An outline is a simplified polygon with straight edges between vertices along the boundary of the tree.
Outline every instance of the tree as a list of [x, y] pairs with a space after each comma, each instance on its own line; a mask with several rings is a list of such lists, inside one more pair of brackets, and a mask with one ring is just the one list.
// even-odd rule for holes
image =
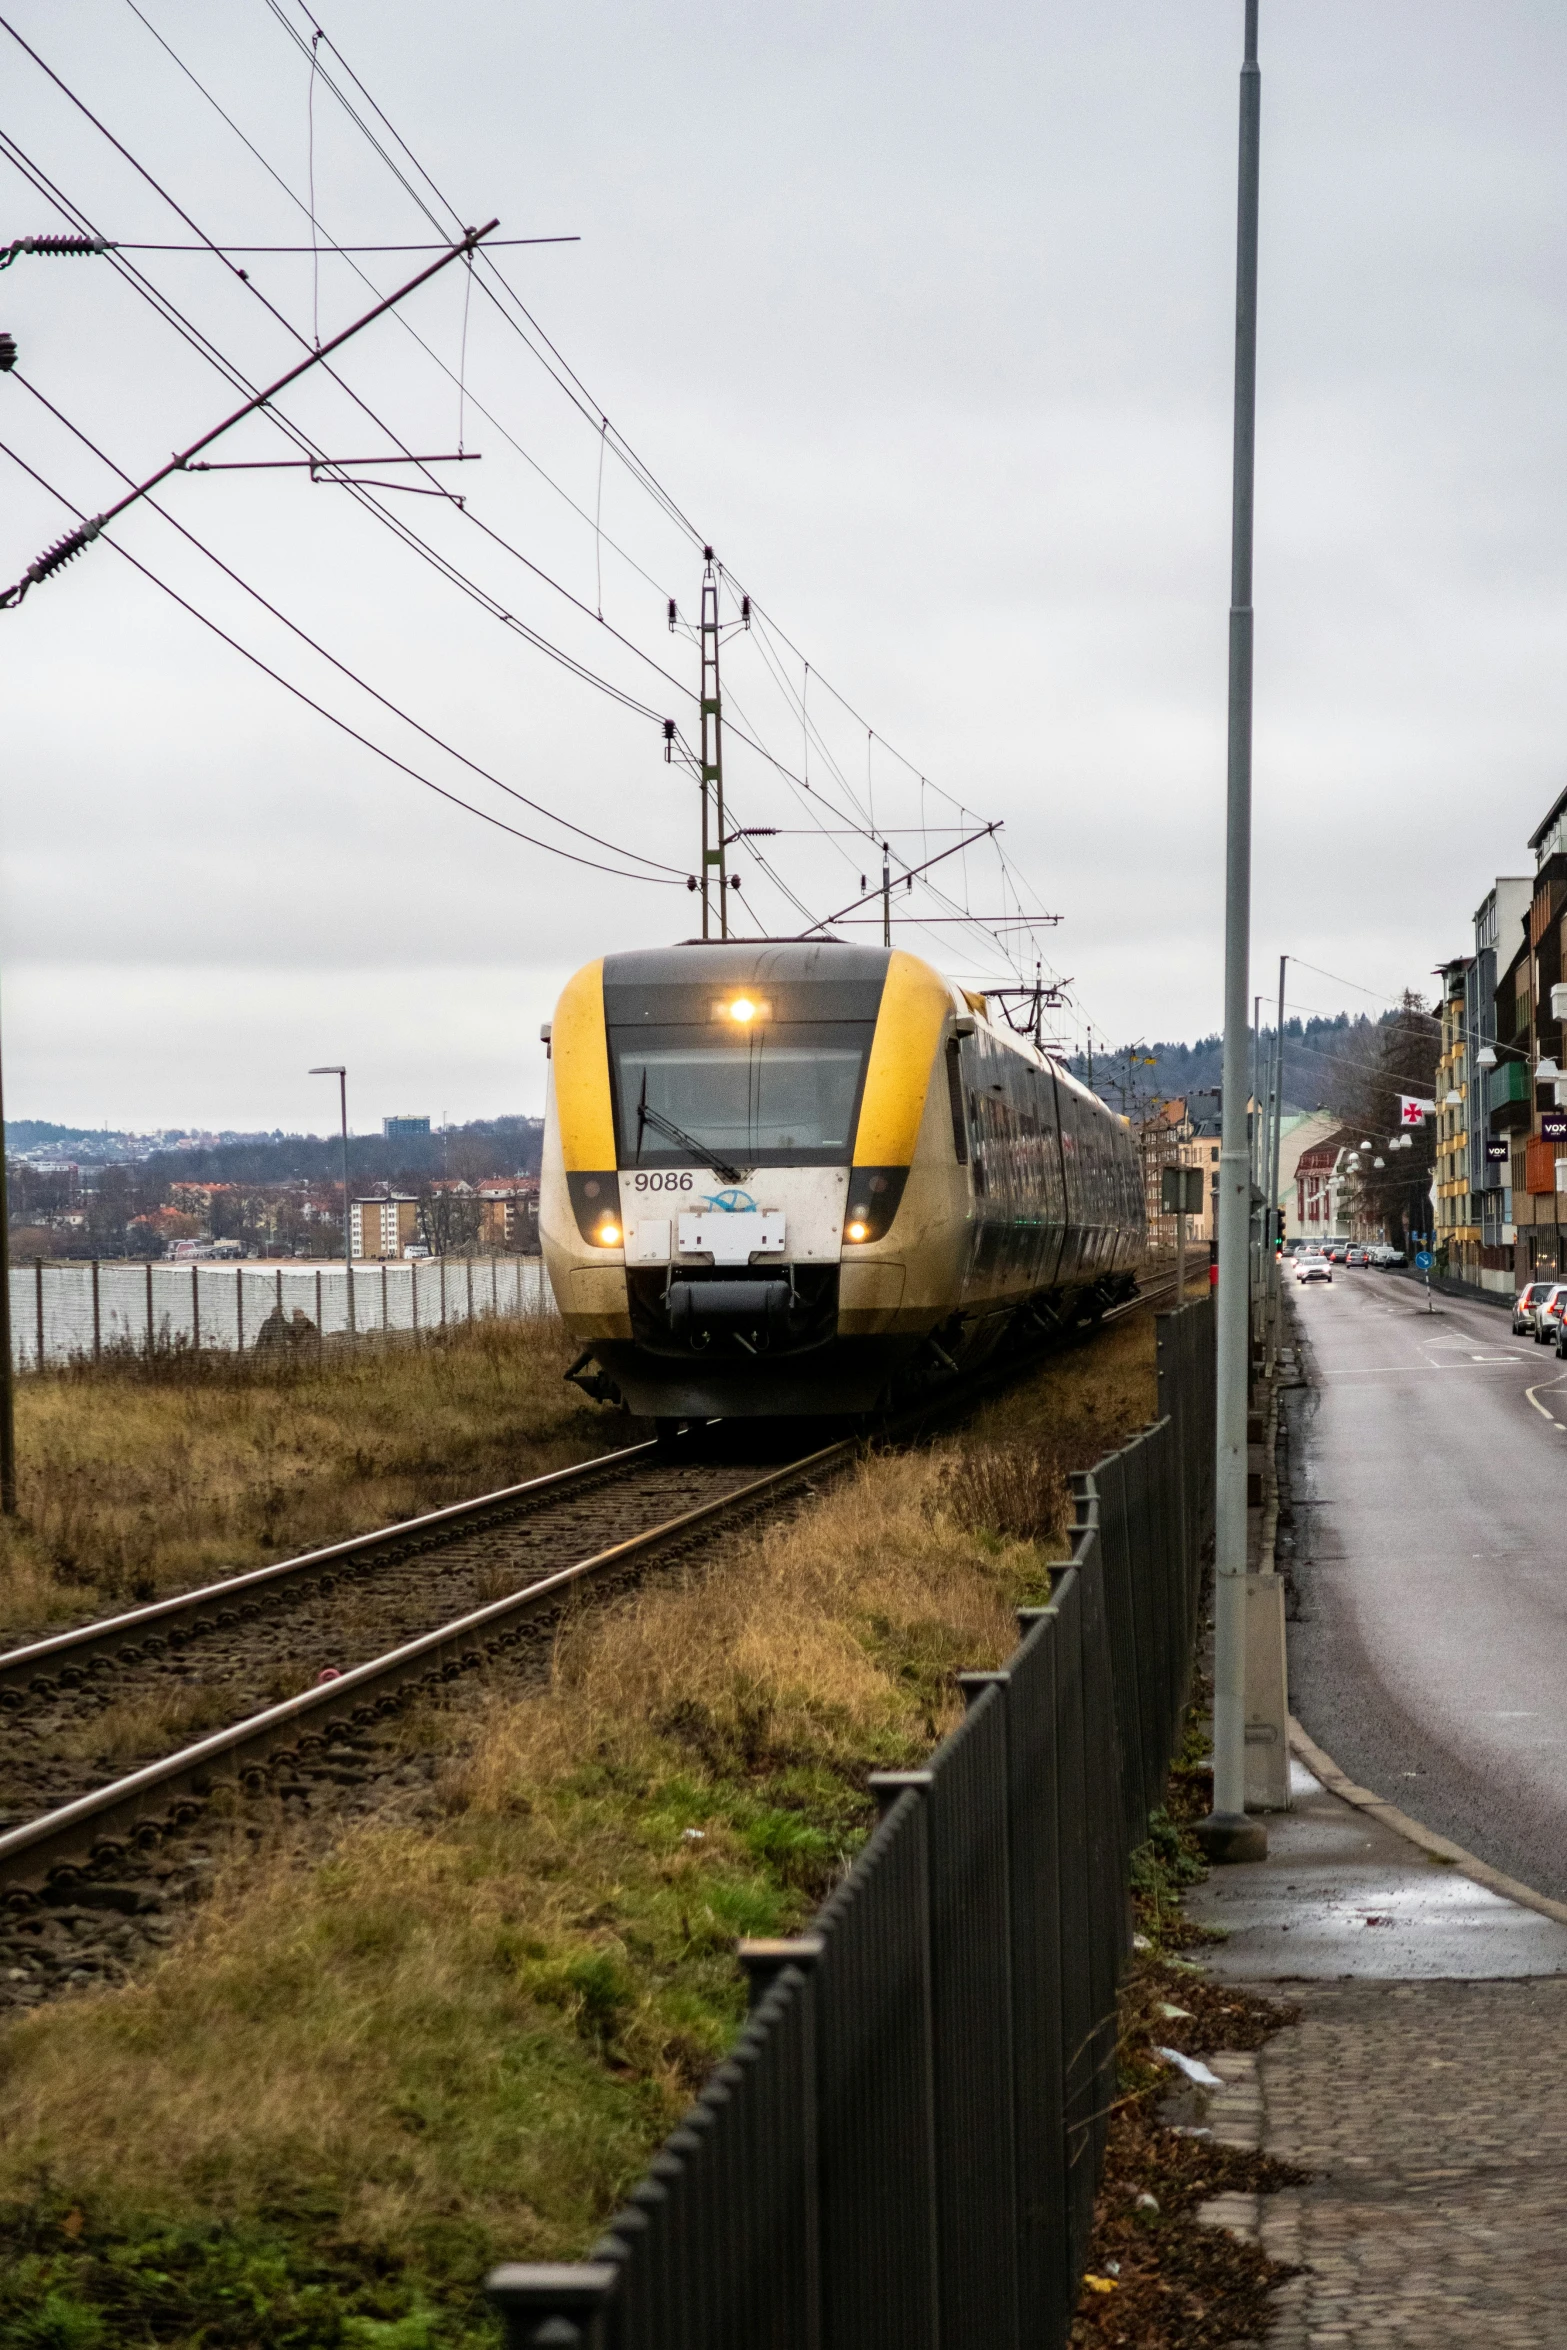
[[[1434, 1099], [1441, 1024], [1416, 992], [1405, 993], [1399, 1009], [1383, 1020], [1377, 1042], [1365, 1058], [1341, 1065], [1339, 1098], [1330, 1105], [1371, 1149], [1363, 1153], [1356, 1183], [1358, 1213], [1406, 1245], [1410, 1233], [1432, 1229], [1431, 1193], [1435, 1164], [1435, 1120], [1428, 1117], [1416, 1128], [1401, 1128], [1400, 1097]], [[1407, 1134], [1413, 1147], [1389, 1149], [1390, 1142]]]
[[425, 1243], [436, 1256], [473, 1253], [477, 1247], [479, 1232], [479, 1200], [468, 1187], [427, 1182], [421, 1186], [418, 1195], [419, 1228]]

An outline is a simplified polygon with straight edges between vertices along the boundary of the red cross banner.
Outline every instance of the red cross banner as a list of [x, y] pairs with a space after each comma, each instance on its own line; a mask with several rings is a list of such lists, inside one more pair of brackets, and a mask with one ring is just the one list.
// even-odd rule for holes
[[1434, 1116], [1436, 1112], [1435, 1101], [1400, 1095], [1400, 1123], [1403, 1128], [1419, 1127], [1427, 1116]]

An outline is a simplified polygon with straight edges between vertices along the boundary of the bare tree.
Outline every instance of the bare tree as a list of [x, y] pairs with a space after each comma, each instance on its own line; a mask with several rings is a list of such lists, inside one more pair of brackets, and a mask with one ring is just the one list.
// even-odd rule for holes
[[473, 1253], [477, 1249], [480, 1217], [478, 1198], [474, 1193], [448, 1185], [428, 1182], [419, 1187], [418, 1208], [420, 1231], [432, 1254], [439, 1256]]
[[[1413, 1232], [1431, 1229], [1430, 1192], [1435, 1168], [1435, 1120], [1427, 1118], [1417, 1127], [1401, 1126], [1401, 1097], [1433, 1099], [1440, 1045], [1440, 1023], [1417, 992], [1406, 992], [1398, 1010], [1383, 1020], [1375, 1047], [1362, 1058], [1340, 1065], [1339, 1098], [1330, 1105], [1371, 1149], [1362, 1152], [1358, 1183], [1358, 1211], [1403, 1244]], [[1411, 1148], [1388, 1147], [1408, 1135]]]

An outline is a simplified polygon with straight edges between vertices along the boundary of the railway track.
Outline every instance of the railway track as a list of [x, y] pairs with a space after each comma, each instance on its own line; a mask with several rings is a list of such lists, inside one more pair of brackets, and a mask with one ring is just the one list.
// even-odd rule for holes
[[[307, 1817], [322, 1804], [347, 1815], [401, 1796], [416, 1812], [427, 1798], [428, 1764], [403, 1750], [396, 1720], [413, 1695], [441, 1696], [490, 1659], [544, 1667], [561, 1618], [587, 1591], [610, 1596], [655, 1560], [673, 1559], [814, 1492], [859, 1456], [860, 1439], [848, 1438], [763, 1470], [733, 1459], [661, 1459], [649, 1443], [0, 1655], [0, 1702], [8, 1733], [0, 1769], [0, 2004], [30, 2004], [63, 1983], [117, 1979], [138, 1946], [171, 1938], [178, 1903], [199, 1893], [213, 1863], [198, 1833], [208, 1814], [233, 1817], [247, 1798], [270, 1798], [285, 1820]], [[1038, 1362], [1044, 1347], [909, 1412], [881, 1433], [905, 1441], [961, 1413]], [[1104, 1319], [1158, 1305], [1174, 1283], [1162, 1283]], [[175, 1749], [119, 1767], [140, 1738]], [[194, 1739], [190, 1730], [215, 1714], [227, 1717]]]

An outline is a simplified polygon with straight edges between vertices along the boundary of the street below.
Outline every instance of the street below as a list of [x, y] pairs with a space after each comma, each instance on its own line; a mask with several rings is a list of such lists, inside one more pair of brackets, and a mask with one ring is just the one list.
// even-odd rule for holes
[[1567, 1553], [1562, 1514], [1567, 1487], [1567, 1363], [1510, 1328], [1510, 1315], [1479, 1303], [1426, 1293], [1415, 1282], [1369, 1269], [1336, 1268], [1332, 1286], [1286, 1284], [1308, 1384], [1287, 1395], [1293, 1559], [1280, 1544], [1297, 1589], [1289, 1639], [1292, 1711], [1342, 1771], [1510, 1875], [1557, 1899], [1567, 1899]]

